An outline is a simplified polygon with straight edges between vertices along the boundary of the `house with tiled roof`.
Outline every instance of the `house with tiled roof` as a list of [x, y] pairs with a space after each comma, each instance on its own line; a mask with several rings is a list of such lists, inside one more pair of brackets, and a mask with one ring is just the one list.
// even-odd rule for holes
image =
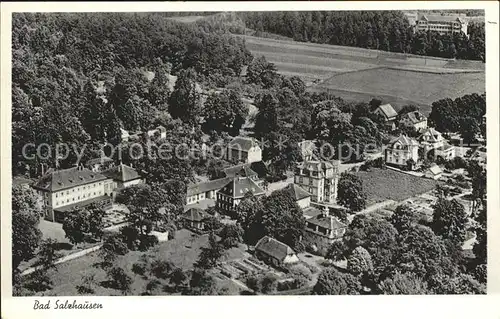
[[102, 174], [107, 176], [112, 179], [113, 179], [114, 183], [114, 188], [118, 190], [124, 188], [134, 185], [144, 183], [144, 179], [142, 175], [135, 169], [131, 167], [121, 163], [120, 164], [102, 172]]
[[217, 198], [216, 205], [219, 210], [227, 215], [231, 215], [231, 214], [239, 204], [246, 194], [250, 192], [255, 196], [260, 196], [265, 194], [265, 191], [254, 181], [248, 177], [236, 177], [233, 178], [217, 192]]
[[321, 212], [313, 217], [306, 219], [306, 226], [304, 231], [303, 242], [308, 248], [320, 254], [325, 254], [330, 246], [333, 242], [341, 239], [347, 229], [347, 225], [341, 222], [334, 216], [330, 215], [327, 208], [324, 208]]
[[67, 207], [83, 207], [92, 203], [110, 200], [114, 189], [114, 183], [112, 179], [100, 173], [92, 171], [81, 166], [60, 170], [50, 170], [45, 174], [32, 186], [39, 196], [41, 202], [45, 212], [45, 217], [51, 221], [62, 220], [61, 212], [68, 211]]
[[395, 124], [397, 116], [398, 115], [394, 108], [393, 108], [391, 104], [382, 104], [376, 108], [373, 112], [374, 114], [382, 116], [387, 127], [393, 130], [396, 128]]
[[262, 150], [257, 141], [250, 137], [246, 137], [238, 136], [231, 140], [228, 144], [226, 153], [226, 157], [228, 161], [235, 163], [249, 163], [258, 162], [262, 161]]
[[317, 161], [305, 161], [297, 165], [294, 176], [294, 183], [307, 192], [311, 194], [311, 201], [318, 203], [324, 202], [327, 203], [335, 203], [337, 195], [337, 188], [339, 173], [339, 162]]
[[297, 263], [299, 260], [294, 250], [287, 245], [269, 236], [265, 236], [259, 240], [255, 246], [255, 256], [265, 262], [273, 266], [280, 267], [289, 264]]
[[412, 111], [402, 115], [399, 121], [399, 124], [405, 127], [410, 127], [414, 128], [417, 132], [421, 131], [427, 128], [427, 119], [421, 112], [417, 111]]
[[433, 128], [428, 128], [423, 130], [420, 136], [417, 138], [423, 148], [424, 152], [426, 158], [433, 160], [437, 159], [439, 157], [446, 160], [452, 159], [455, 155], [455, 147], [449, 144], [443, 137], [441, 133]]
[[106, 156], [102, 156], [102, 157], [90, 159], [85, 163], [85, 167], [95, 172], [102, 172], [114, 166], [114, 160]]
[[[385, 160], [386, 164], [397, 166], [403, 168], [409, 168], [410, 170], [414, 169], [415, 164], [418, 162], [419, 156], [418, 152], [419, 148], [419, 144], [416, 140], [405, 135], [401, 135], [394, 139], [386, 146], [385, 153]], [[409, 165], [412, 161], [413, 165]]]
[[206, 226], [205, 223], [211, 216], [203, 210], [198, 208], [192, 208], [185, 211], [181, 217], [184, 227], [196, 232], [202, 232], [206, 230]]
[[216, 200], [218, 191], [231, 180], [231, 178], [226, 177], [218, 179], [209, 181], [190, 185], [188, 185], [187, 189], [186, 204], [189, 205], [194, 204], [206, 199], [211, 199]]
[[295, 184], [292, 183], [283, 189], [296, 201], [297, 205], [303, 209], [304, 209], [310, 206], [311, 197], [312, 195], [303, 189], [299, 186]]

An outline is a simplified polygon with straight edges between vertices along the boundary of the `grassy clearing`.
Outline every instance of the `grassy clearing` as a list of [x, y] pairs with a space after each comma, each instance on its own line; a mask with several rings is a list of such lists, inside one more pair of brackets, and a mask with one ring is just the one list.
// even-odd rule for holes
[[362, 179], [364, 188], [367, 193], [367, 206], [387, 200], [401, 201], [419, 194], [427, 192], [435, 188], [437, 182], [433, 180], [417, 177], [400, 172], [388, 169], [379, 169], [373, 168], [370, 172], [361, 171], [354, 173]]
[[368, 101], [374, 98], [378, 98], [399, 108], [407, 104], [415, 104], [421, 107], [424, 113], [429, 113], [432, 102], [444, 98], [454, 98], [471, 93], [483, 93], [485, 89], [484, 63], [476, 61], [452, 60], [409, 55], [358, 48], [317, 44], [244, 36], [247, 48], [256, 56], [265, 56], [267, 60], [275, 63], [279, 72], [285, 75], [296, 75], [308, 82], [315, 80], [323, 80], [316, 86], [310, 86], [308, 90], [317, 91], [326, 91], [350, 101]]
[[[145, 291], [145, 287], [150, 279], [146, 279], [133, 273], [131, 269], [133, 264], [139, 261], [143, 253], [149, 256], [148, 260], [152, 261], [158, 259], [170, 261], [176, 266], [186, 271], [192, 269], [197, 259], [202, 247], [206, 246], [208, 242], [208, 235], [195, 235], [189, 231], [184, 229], [176, 232], [176, 238], [167, 242], [161, 243], [150, 251], [146, 252], [132, 251], [123, 256], [119, 256], [113, 264], [116, 267], [122, 267], [133, 280], [130, 295], [139, 295]], [[59, 265], [56, 271], [52, 270], [48, 274], [53, 282], [53, 287], [51, 290], [39, 293], [36, 295], [48, 295], [67, 296], [78, 295], [76, 287], [81, 283], [83, 276], [93, 273], [97, 283], [94, 288], [96, 292], [92, 295], [121, 295], [121, 291], [110, 288], [103, 287], [100, 283], [107, 281], [106, 272], [97, 266], [101, 259], [97, 252], [67, 262]], [[244, 247], [229, 249], [222, 261], [232, 260], [245, 257]], [[235, 291], [234, 284], [224, 281], [217, 281], [222, 286], [227, 286], [230, 291]], [[158, 294], [169, 294], [159, 290]]]

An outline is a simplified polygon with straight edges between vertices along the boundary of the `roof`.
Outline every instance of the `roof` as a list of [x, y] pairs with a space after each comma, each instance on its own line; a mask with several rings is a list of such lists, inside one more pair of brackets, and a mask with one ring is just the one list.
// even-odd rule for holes
[[417, 111], [413, 111], [405, 114], [402, 116], [402, 120], [408, 121], [412, 123], [412, 124], [416, 124], [422, 122], [426, 120], [426, 118], [421, 112]]
[[424, 135], [427, 135], [431, 137], [431, 140], [436, 141], [440, 140], [442, 138], [442, 134], [438, 131], [431, 127], [428, 127], [422, 131], [422, 134], [417, 138], [421, 139]]
[[202, 221], [210, 217], [210, 215], [201, 209], [197, 208], [192, 208], [188, 210], [182, 215], [182, 217], [183, 219], [191, 221]]
[[332, 164], [331, 162], [325, 161], [318, 161], [312, 160], [314, 161], [307, 161], [299, 164], [298, 167], [299, 167], [306, 170], [312, 171], [316, 171], [318, 172], [323, 171], [327, 169], [331, 169], [336, 168], [336, 165]]
[[336, 217], [330, 215], [326, 216], [324, 214], [320, 214], [307, 220], [307, 222], [330, 230], [341, 229], [347, 227], [344, 223], [340, 222]]
[[231, 179], [231, 178], [226, 177], [224, 178], [218, 179], [205, 182], [188, 186], [187, 189], [187, 196], [191, 196], [197, 194], [220, 189], [228, 183]]
[[442, 169], [437, 165], [434, 165], [432, 166], [427, 170], [434, 175], [437, 175], [442, 173]]
[[122, 182], [133, 181], [131, 180], [141, 179], [142, 177], [135, 169], [126, 165], [122, 164], [121, 164], [107, 170], [103, 172], [103, 174], [114, 180]]
[[394, 109], [391, 104], [385, 104], [381, 105], [375, 110], [379, 109], [382, 111], [385, 116], [389, 119], [394, 118], [397, 116], [397, 112]]
[[88, 206], [93, 203], [99, 202], [105, 200], [112, 200], [112, 197], [104, 195], [97, 197], [88, 199], [84, 201], [82, 201], [64, 206], [56, 208], [54, 208], [55, 211], [62, 212], [69, 212]]
[[88, 166], [97, 164], [101, 164], [106, 163], [113, 162], [113, 159], [112, 159], [108, 157], [104, 156], [99, 158], [94, 158], [87, 161], [86, 164]]
[[463, 23], [464, 21], [461, 17], [454, 15], [421, 15], [418, 20], [423, 20], [437, 22], [459, 22]]
[[227, 177], [235, 177], [236, 175], [241, 176], [251, 177], [254, 176], [258, 176], [258, 175], [255, 171], [250, 168], [250, 164], [246, 163], [248, 164], [241, 164], [229, 167], [224, 169], [224, 173], [225, 173]]
[[39, 179], [33, 187], [37, 189], [53, 192], [75, 187], [108, 179], [108, 177], [100, 173], [94, 172], [86, 168], [80, 166], [67, 169], [59, 170], [50, 170], [43, 176]]
[[290, 255], [295, 253], [289, 246], [269, 236], [265, 236], [259, 240], [255, 246], [255, 250], [261, 252], [265, 254], [273, 257], [279, 260], [284, 260], [286, 256]]
[[303, 210], [304, 217], [307, 219], [315, 217], [323, 213], [322, 212], [320, 209], [311, 206], [304, 209]]
[[400, 135], [400, 136], [392, 140], [391, 141], [388, 146], [392, 147], [395, 144], [399, 142], [400, 143], [404, 146], [418, 146], [419, 144], [416, 140], [405, 135]]
[[12, 181], [13, 186], [31, 185], [33, 182], [32, 180], [21, 176], [17, 176], [13, 178]]
[[249, 151], [252, 147], [259, 146], [256, 140], [252, 138], [248, 137], [246, 137], [236, 136], [230, 143], [229, 141], [228, 147], [234, 149], [240, 149], [244, 151]]
[[285, 191], [289, 193], [292, 197], [296, 201], [312, 196], [311, 194], [303, 189], [299, 186], [295, 184], [291, 183], [285, 189]]
[[251, 179], [247, 177], [237, 178], [232, 179], [225, 185], [221, 188], [220, 193], [230, 196], [234, 198], [240, 198], [245, 196], [245, 194], [251, 191], [255, 195], [260, 195], [265, 193], [263, 189], [259, 186]]

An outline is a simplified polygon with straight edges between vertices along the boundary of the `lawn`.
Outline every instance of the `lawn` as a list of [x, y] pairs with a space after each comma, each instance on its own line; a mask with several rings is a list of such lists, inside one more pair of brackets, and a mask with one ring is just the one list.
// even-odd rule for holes
[[367, 206], [387, 200], [401, 201], [419, 194], [427, 192], [435, 188], [437, 182], [433, 180], [417, 177], [389, 169], [381, 169], [373, 168], [370, 172], [360, 171], [354, 174], [361, 178], [363, 182], [363, 186], [367, 194]]
[[[176, 238], [167, 242], [161, 243], [149, 251], [145, 252], [136, 251], [132, 251], [123, 256], [119, 256], [113, 266], [122, 267], [133, 280], [131, 288], [131, 295], [140, 295], [145, 289], [146, 284], [151, 279], [146, 279], [133, 273], [131, 269], [133, 264], [139, 261], [142, 255], [146, 254], [151, 262], [156, 259], [171, 261], [176, 266], [186, 270], [192, 269], [194, 263], [197, 259], [202, 247], [206, 246], [208, 242], [208, 235], [197, 235], [187, 230], [183, 229], [176, 232]], [[95, 279], [98, 284], [94, 287], [96, 292], [92, 295], [103, 295], [107, 296], [116, 295], [121, 295], [120, 291], [110, 288], [103, 287], [100, 283], [107, 281], [106, 272], [97, 266], [102, 261], [97, 252], [58, 265], [57, 270], [53, 270], [49, 271], [49, 275], [53, 282], [53, 288], [48, 291], [37, 293], [37, 295], [46, 295], [65, 296], [78, 295], [76, 286], [80, 284], [84, 275], [95, 274]], [[244, 247], [228, 249], [222, 261], [232, 260], [245, 257]], [[219, 286], [227, 286], [230, 291], [234, 291], [234, 286], [230, 283], [223, 281], [218, 281]], [[167, 294], [160, 291], [159, 294]]]
[[275, 63], [279, 73], [290, 76], [295, 75], [312, 84], [313, 80], [320, 80], [319, 84], [310, 86], [308, 90], [317, 91], [328, 91], [347, 100], [354, 101], [368, 101], [374, 98], [378, 98], [399, 108], [407, 104], [415, 104], [421, 107], [424, 113], [429, 113], [431, 103], [445, 97], [454, 98], [471, 93], [483, 93], [485, 89], [484, 63], [476, 61], [460, 61], [409, 55], [358, 48], [298, 42], [286, 40], [277, 40], [243, 35], [246, 45], [254, 56], [265, 56], [268, 61]]

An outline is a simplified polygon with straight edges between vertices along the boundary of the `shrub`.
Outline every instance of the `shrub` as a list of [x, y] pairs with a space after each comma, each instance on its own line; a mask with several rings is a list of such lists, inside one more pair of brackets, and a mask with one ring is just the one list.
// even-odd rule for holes
[[144, 251], [148, 250], [149, 248], [153, 247], [159, 243], [159, 241], [157, 237], [153, 235], [144, 235], [140, 237], [139, 250]]
[[140, 244], [139, 232], [135, 227], [129, 226], [125, 226], [120, 229], [121, 236], [123, 240], [127, 246], [130, 250], [137, 250]]
[[147, 265], [143, 262], [137, 262], [139, 263], [134, 263], [132, 266], [132, 272], [138, 275], [140, 275], [142, 276], [146, 274], [147, 269]]
[[152, 262], [150, 272], [156, 277], [160, 279], [167, 279], [170, 273], [174, 268], [173, 264], [169, 262], [162, 260], [156, 260]]
[[273, 274], [269, 274], [268, 272], [261, 280], [261, 287], [262, 287], [261, 291], [264, 293], [271, 293], [276, 291], [277, 287], [277, 277]]
[[161, 282], [157, 279], [152, 279], [147, 283], [145, 288], [146, 290], [144, 294], [142, 295], [152, 295], [156, 293], [158, 289], [161, 285]]
[[117, 289], [124, 291], [122, 292], [126, 292], [130, 291], [130, 287], [132, 282], [132, 279], [126, 273], [123, 268], [118, 267], [114, 267], [108, 271], [108, 277], [110, 280], [113, 287]]
[[125, 255], [129, 250], [127, 246], [123, 241], [121, 236], [118, 234], [113, 234], [108, 236], [107, 236], [104, 241], [102, 249], [106, 250], [111, 251], [119, 255]]

